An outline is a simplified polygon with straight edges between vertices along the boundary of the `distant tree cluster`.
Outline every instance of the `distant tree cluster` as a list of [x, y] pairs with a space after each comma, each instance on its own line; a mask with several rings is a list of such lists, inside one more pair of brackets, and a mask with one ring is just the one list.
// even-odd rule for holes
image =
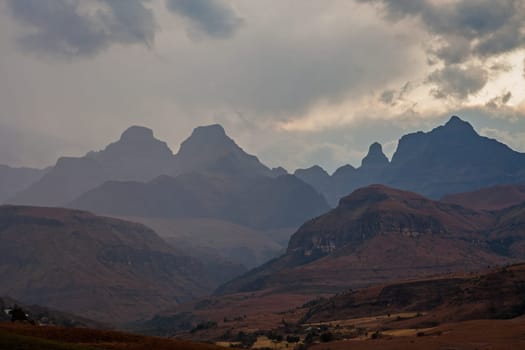
[[35, 324], [35, 323], [23, 309], [19, 306], [15, 304], [13, 308], [9, 311], [9, 315], [11, 318], [11, 322], [22, 322], [26, 323]]

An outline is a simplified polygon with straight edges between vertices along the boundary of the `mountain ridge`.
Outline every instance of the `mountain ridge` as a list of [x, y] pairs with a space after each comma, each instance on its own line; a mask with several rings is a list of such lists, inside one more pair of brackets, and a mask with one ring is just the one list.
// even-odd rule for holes
[[498, 212], [481, 212], [456, 205], [432, 200], [415, 193], [395, 189], [382, 185], [372, 185], [358, 190], [340, 200], [338, 207], [323, 215], [307, 222], [291, 237], [286, 253], [280, 257], [222, 286], [216, 291], [219, 295], [237, 292], [249, 292], [259, 290], [301, 290], [313, 292], [325, 291], [336, 292], [346, 288], [360, 287], [397, 278], [409, 278], [450, 271], [473, 271], [482, 266], [502, 264], [525, 258], [525, 236], [520, 230], [525, 227], [525, 205], [506, 209]]
[[[479, 135], [471, 124], [453, 115], [446, 123], [427, 132], [420, 131], [404, 135], [399, 139], [397, 148], [390, 162], [382, 152], [380, 144], [376, 142], [371, 145], [368, 153], [363, 159], [361, 167], [357, 168], [348, 165], [340, 167], [330, 176], [321, 178], [313, 176], [312, 171], [299, 170], [296, 175], [316, 188], [319, 192], [324, 194], [330, 205], [335, 206], [340, 198], [361, 187], [376, 183], [420, 193], [428, 197], [436, 199], [448, 194], [470, 191], [493, 185], [519, 183], [525, 183], [525, 154], [515, 151], [499, 141]], [[370, 169], [370, 159], [376, 159], [377, 166]]]

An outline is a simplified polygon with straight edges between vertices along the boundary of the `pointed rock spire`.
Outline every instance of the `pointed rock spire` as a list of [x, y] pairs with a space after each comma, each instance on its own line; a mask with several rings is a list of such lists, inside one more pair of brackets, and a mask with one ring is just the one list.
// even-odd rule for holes
[[385, 155], [382, 150], [382, 146], [379, 142], [374, 142], [369, 148], [368, 154], [363, 158], [361, 168], [377, 168], [386, 166], [389, 164], [389, 160]]

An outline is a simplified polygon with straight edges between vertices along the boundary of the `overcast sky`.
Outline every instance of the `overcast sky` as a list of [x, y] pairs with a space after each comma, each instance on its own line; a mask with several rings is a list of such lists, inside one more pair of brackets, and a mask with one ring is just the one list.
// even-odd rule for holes
[[270, 166], [282, 165], [289, 170], [319, 164], [331, 171], [347, 162], [357, 167], [372, 141], [381, 141], [388, 156], [394, 151], [399, 137], [408, 132], [431, 129], [455, 114], [471, 122], [480, 133], [501, 140], [517, 150], [525, 150], [525, 0], [164, 0], [0, 0], [0, 163], [16, 166], [51, 166], [61, 155], [80, 156], [91, 150], [97, 150], [114, 140], [130, 125], [143, 125], [153, 129], [157, 137], [168, 142], [174, 152], [195, 126], [219, 122], [238, 144]]

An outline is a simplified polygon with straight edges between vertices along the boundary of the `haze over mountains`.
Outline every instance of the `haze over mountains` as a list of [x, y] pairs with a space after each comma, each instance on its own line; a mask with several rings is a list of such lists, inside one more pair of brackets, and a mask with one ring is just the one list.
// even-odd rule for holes
[[23, 190], [43, 176], [46, 170], [27, 168], [13, 168], [6, 165], [0, 165], [0, 203], [2, 203], [10, 198], [20, 191]]
[[308, 185], [291, 175], [285, 176], [269, 169], [255, 157], [246, 153], [227, 136], [220, 125], [196, 128], [190, 137], [182, 143], [179, 151], [175, 156], [164, 142], [155, 139], [152, 130], [140, 127], [131, 127], [123, 133], [119, 141], [111, 144], [101, 151], [89, 153], [83, 158], [63, 158], [38, 181], [14, 197], [10, 202], [16, 204], [63, 206], [92, 210], [99, 213], [131, 216], [177, 218], [181, 217], [220, 218], [257, 228], [271, 228], [294, 227], [311, 217], [328, 210], [325, 200]]
[[[148, 183], [152, 189], [160, 182], [167, 182], [161, 176], [178, 177], [176, 184], [200, 187], [200, 181], [206, 185], [219, 182], [231, 187], [253, 186], [264, 178], [267, 183], [272, 179], [286, 174], [283, 168], [271, 169], [263, 164], [254, 156], [247, 154], [228, 136], [220, 125], [211, 125], [196, 128], [188, 139], [183, 142], [177, 154], [173, 154], [165, 143], [156, 139], [150, 129], [134, 126], [125, 131], [119, 140], [109, 145], [102, 151], [90, 152], [84, 157], [77, 158], [65, 157], [58, 160], [56, 165], [45, 172], [29, 169], [0, 168], [1, 181], [0, 199], [12, 195], [7, 202], [17, 204], [67, 206], [82, 205], [88, 208], [91, 204], [81, 202], [93, 200], [93, 195], [78, 199], [88, 191], [95, 190], [109, 181]], [[454, 116], [446, 124], [426, 133], [418, 132], [406, 135], [401, 138], [391, 161], [385, 156], [379, 143], [372, 144], [360, 167], [356, 168], [350, 165], [342, 166], [331, 175], [318, 166], [296, 170], [294, 175], [312, 186], [325, 197], [331, 206], [336, 206], [339, 199], [360, 187], [375, 183], [379, 183], [419, 193], [432, 198], [439, 198], [446, 194], [469, 191], [498, 184], [518, 183], [525, 180], [525, 154], [514, 151], [498, 141], [480, 136], [469, 123]], [[309, 214], [302, 217], [303, 221], [314, 215], [323, 211], [313, 208]], [[201, 179], [189, 180], [187, 174], [198, 173]], [[287, 182], [295, 187], [300, 184], [290, 177]], [[319, 208], [323, 207], [322, 200], [312, 200]], [[217, 214], [204, 214], [204, 209], [200, 216], [217, 216]], [[109, 189], [107, 184], [103, 189], [98, 189], [99, 193]], [[302, 187], [305, 195], [308, 191], [307, 187]], [[276, 180], [276, 187], [283, 184]]]
[[[287, 174], [283, 168], [271, 169], [244, 151], [217, 124], [196, 128], [175, 154], [147, 128], [134, 126], [126, 130], [119, 139], [102, 150], [77, 158], [60, 158], [55, 166], [43, 170], [0, 168], [3, 196], [8, 197], [16, 189], [25, 188], [11, 196], [10, 203], [29, 205], [0, 207], [1, 271], [10, 277], [0, 292], [30, 303], [37, 303], [101, 320], [126, 321], [150, 315], [164, 308], [212, 292], [218, 285], [217, 295], [266, 292], [316, 295], [400, 279], [457, 271], [470, 271], [525, 259], [525, 210], [522, 184], [525, 178], [525, 156], [494, 140], [479, 136], [471, 125], [453, 116], [446, 124], [426, 133], [421, 132], [403, 136], [391, 161], [385, 156], [379, 143], [372, 144], [360, 167], [343, 166], [331, 175], [317, 166]], [[68, 207], [76, 209], [39, 208], [35, 205]], [[100, 217], [77, 209], [114, 217]], [[65, 295], [74, 295], [66, 302], [60, 299]], [[337, 207], [331, 211], [327, 201]], [[483, 201], [487, 195], [494, 201]]]

